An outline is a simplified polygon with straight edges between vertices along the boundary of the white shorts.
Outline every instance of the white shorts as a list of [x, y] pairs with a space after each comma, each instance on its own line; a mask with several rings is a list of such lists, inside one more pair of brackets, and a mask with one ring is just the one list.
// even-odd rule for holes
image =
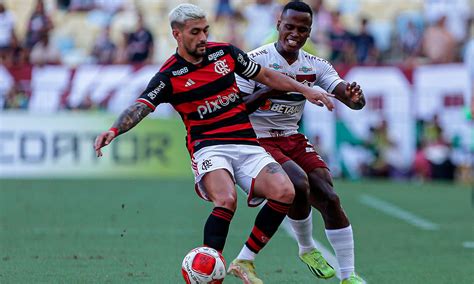
[[253, 196], [253, 188], [255, 179], [262, 169], [267, 165], [271, 163], [277, 163], [262, 147], [258, 146], [235, 144], [229, 145], [221, 145], [209, 146], [201, 149], [195, 153], [192, 158], [192, 167], [195, 177], [195, 188], [198, 195], [205, 200], [210, 201], [201, 180], [206, 173], [219, 169], [226, 169], [231, 175], [234, 180], [248, 196], [248, 206], [257, 206], [266, 199]]

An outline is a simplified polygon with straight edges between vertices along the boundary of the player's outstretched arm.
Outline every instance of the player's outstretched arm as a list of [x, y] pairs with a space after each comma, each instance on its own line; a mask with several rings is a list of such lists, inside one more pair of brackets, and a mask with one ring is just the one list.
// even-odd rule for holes
[[355, 81], [350, 84], [346, 82], [340, 82], [333, 91], [333, 93], [337, 99], [343, 103], [351, 109], [358, 110], [362, 109], [365, 105], [365, 100], [362, 89], [360, 87]]
[[306, 99], [312, 103], [322, 106], [324, 104], [331, 112], [334, 107], [333, 103], [330, 100], [327, 93], [309, 87], [303, 84], [296, 81], [285, 75], [267, 68], [262, 67], [259, 73], [252, 79], [272, 88], [276, 90], [284, 91], [297, 92], [302, 93], [306, 98]]
[[136, 102], [125, 110], [122, 113], [110, 129], [110, 130], [102, 133], [97, 137], [94, 144], [94, 148], [96, 152], [97, 157], [102, 156], [101, 148], [110, 144], [113, 139], [119, 135], [125, 133], [136, 125], [153, 110], [142, 102]]

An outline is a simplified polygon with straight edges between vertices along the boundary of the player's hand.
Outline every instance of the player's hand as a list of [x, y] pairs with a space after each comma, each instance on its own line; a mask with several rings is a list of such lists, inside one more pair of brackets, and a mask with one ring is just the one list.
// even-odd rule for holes
[[353, 103], [358, 104], [363, 96], [363, 95], [362, 91], [360, 87], [356, 82], [352, 82], [351, 84], [347, 84], [345, 91], [345, 94]]
[[96, 139], [95, 140], [94, 147], [97, 157], [101, 157], [103, 155], [101, 151], [101, 148], [108, 145], [115, 137], [115, 133], [113, 131], [109, 130], [110, 131], [103, 132], [102, 134], [98, 135]]
[[316, 89], [311, 89], [311, 91], [302, 94], [306, 97], [306, 99], [312, 103], [322, 107], [326, 106], [329, 111], [332, 111], [334, 109], [334, 105], [329, 98], [331, 95], [323, 91], [320, 91]]

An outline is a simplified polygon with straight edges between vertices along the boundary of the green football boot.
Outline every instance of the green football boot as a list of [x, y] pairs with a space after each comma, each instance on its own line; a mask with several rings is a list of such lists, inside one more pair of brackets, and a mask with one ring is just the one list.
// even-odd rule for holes
[[253, 261], [247, 260], [245, 260], [235, 259], [230, 265], [228, 270], [227, 273], [239, 278], [242, 279], [244, 284], [263, 284], [263, 281], [257, 277], [255, 270], [255, 266]]
[[335, 271], [333, 267], [325, 260], [320, 251], [314, 249], [311, 251], [303, 254], [299, 256], [302, 261], [307, 265], [310, 270], [316, 277], [324, 279], [329, 279], [335, 275]]
[[360, 277], [354, 273], [352, 273], [349, 277], [349, 278], [344, 279], [339, 283], [344, 284], [362, 284], [366, 282]]

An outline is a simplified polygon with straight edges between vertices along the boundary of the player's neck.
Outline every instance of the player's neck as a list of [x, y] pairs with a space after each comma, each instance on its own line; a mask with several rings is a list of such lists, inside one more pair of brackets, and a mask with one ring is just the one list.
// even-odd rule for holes
[[179, 56], [180, 56], [188, 62], [194, 65], [200, 64], [203, 60], [204, 57], [201, 57], [197, 58], [191, 55], [185, 51], [184, 51], [178, 47], [177, 52]]
[[287, 52], [284, 50], [279, 42], [275, 42], [275, 47], [278, 53], [286, 60], [289, 65], [293, 64], [298, 58], [299, 52], [295, 52], [293, 53]]

